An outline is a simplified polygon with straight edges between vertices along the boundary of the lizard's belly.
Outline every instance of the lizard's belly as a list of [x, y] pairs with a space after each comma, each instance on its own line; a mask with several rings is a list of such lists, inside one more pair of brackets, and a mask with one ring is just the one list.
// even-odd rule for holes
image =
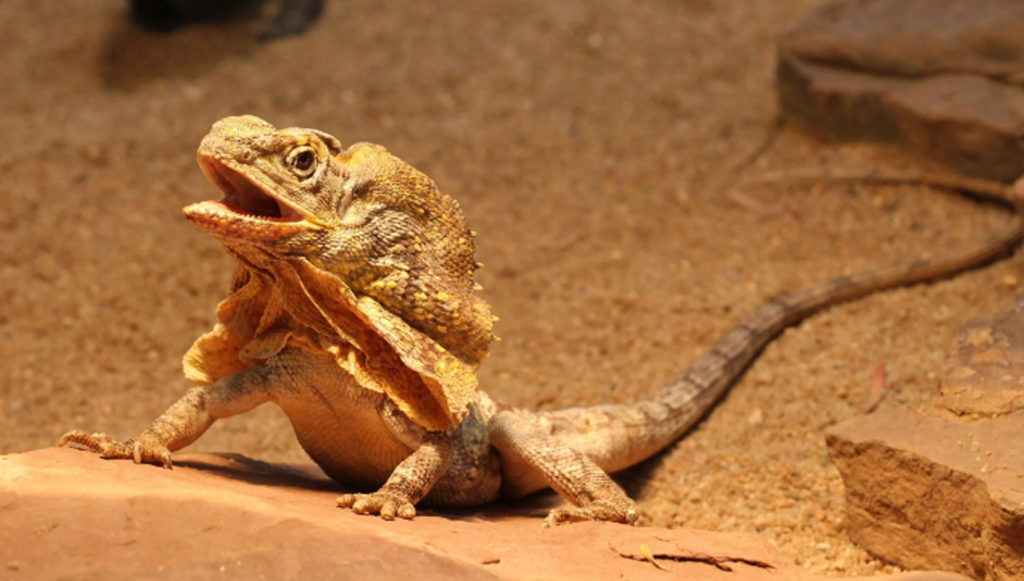
[[282, 380], [273, 389], [271, 396], [288, 417], [299, 442], [312, 459], [334, 480], [357, 491], [374, 491], [386, 481], [396, 466], [413, 451], [397, 439], [383, 422], [378, 411], [385, 395], [362, 387], [348, 374], [339, 368], [332, 357], [314, 354], [298, 349], [286, 349], [273, 359]]
[[[396, 437], [380, 415], [387, 396], [361, 386], [328, 355], [312, 353], [298, 348], [286, 348], [269, 362], [275, 369], [278, 380], [271, 391], [271, 398], [286, 414], [302, 447], [329, 477], [354, 491], [373, 492], [384, 484], [398, 465], [413, 453], [413, 449]], [[486, 426], [489, 415], [481, 410], [479, 399], [471, 407], [469, 416], [456, 428], [449, 430], [455, 457], [447, 472], [441, 476], [424, 499], [425, 504], [447, 506], [473, 506], [496, 499], [499, 493], [501, 474], [500, 457], [490, 444]]]

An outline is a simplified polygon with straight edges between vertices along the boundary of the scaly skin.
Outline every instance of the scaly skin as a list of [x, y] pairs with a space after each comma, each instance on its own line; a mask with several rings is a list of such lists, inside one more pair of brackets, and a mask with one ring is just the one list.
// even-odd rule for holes
[[218, 307], [218, 324], [185, 354], [185, 374], [198, 384], [136, 438], [122, 443], [106, 435], [71, 431], [59, 443], [77, 443], [109, 457], [172, 465], [171, 453], [195, 441], [215, 421], [273, 401], [287, 414], [304, 449], [331, 478], [362, 493], [341, 495], [336, 504], [386, 519], [414, 517], [418, 502], [439, 506], [472, 506], [552, 487], [575, 506], [550, 512], [545, 525], [590, 519], [634, 523], [636, 504], [606, 475], [644, 460], [676, 440], [706, 413], [774, 336], [817, 310], [887, 288], [931, 280], [984, 264], [1011, 250], [1021, 238], [1021, 221], [982, 247], [938, 262], [918, 261], [904, 267], [840, 278], [784, 296], [754, 312], [671, 384], [637, 403], [534, 413], [505, 406], [476, 389], [476, 369], [491, 340], [491, 316], [487, 305], [473, 294], [473, 237], [456, 202], [441, 193], [431, 180], [375, 144], [357, 144], [344, 150], [336, 138], [313, 129], [277, 129], [259, 118], [229, 117], [215, 124], [200, 146], [198, 157], [203, 173], [226, 194], [222, 202], [204, 202], [184, 208], [185, 217], [219, 240], [239, 264], [229, 297]]

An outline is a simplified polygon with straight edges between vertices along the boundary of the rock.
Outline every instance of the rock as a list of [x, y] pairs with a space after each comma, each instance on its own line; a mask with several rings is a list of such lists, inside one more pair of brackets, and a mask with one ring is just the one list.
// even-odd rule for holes
[[1024, 80], [1024, 71], [1018, 67], [1024, 55], [1024, 38], [1019, 34], [1024, 21], [1024, 4], [1013, 0], [844, 0], [828, 4], [813, 12], [793, 29], [783, 40], [788, 52], [803, 60], [849, 69], [867, 71], [908, 78], [967, 72], [1014, 83]]
[[[335, 486], [314, 468], [266, 464], [236, 455], [180, 455], [173, 471], [121, 461], [106, 461], [91, 453], [66, 449], [49, 449], [0, 457], [0, 577], [7, 579], [130, 579], [155, 577], [201, 579], [263, 578], [370, 579], [608, 579], [769, 580], [776, 581], [817, 579], [784, 562], [767, 541], [755, 535], [634, 527], [601, 523], [584, 523], [541, 531], [539, 522], [558, 499], [552, 495], [537, 495], [524, 502], [465, 510], [425, 511], [412, 521], [387, 522], [334, 508]], [[874, 578], [895, 581], [965, 581], [963, 576], [945, 573], [916, 573]]]
[[895, 410], [855, 418], [831, 428], [826, 438], [831, 458], [841, 472], [846, 490], [846, 529], [852, 540], [876, 556], [905, 568], [931, 568], [958, 572], [979, 579], [1003, 580], [1020, 579], [1024, 568], [1024, 454], [1017, 445], [1024, 426], [1024, 418], [1010, 417], [961, 424], [902, 410]]
[[1024, 4], [1014, 0], [854, 0], [827, 5], [814, 12], [780, 39], [778, 53], [778, 92], [783, 113], [832, 138], [894, 141], [927, 154], [961, 173], [1010, 182], [1024, 173], [1024, 149], [1020, 138], [1024, 130], [1024, 37], [1018, 33], [1024, 26]]
[[946, 361], [939, 396], [935, 403], [942, 410], [946, 410], [960, 417], [994, 417], [1007, 415], [1024, 410], [1024, 312], [1018, 310], [983, 317], [964, 325], [958, 334], [953, 355]]
[[851, 538], [875, 556], [907, 568], [938, 568], [993, 581], [1019, 579], [1024, 575], [1024, 449], [1019, 445], [1024, 426], [1024, 314], [1020, 310], [989, 316], [966, 324], [958, 334], [954, 352], [947, 363], [938, 397], [922, 412], [900, 409], [852, 418], [831, 428], [825, 436], [830, 455], [841, 474], [846, 488], [847, 531]]

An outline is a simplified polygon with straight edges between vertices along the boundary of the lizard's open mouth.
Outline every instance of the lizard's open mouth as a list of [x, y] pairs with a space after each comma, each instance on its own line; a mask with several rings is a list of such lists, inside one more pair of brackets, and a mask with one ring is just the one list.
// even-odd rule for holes
[[224, 197], [220, 202], [208, 202], [202, 203], [208, 211], [214, 209], [233, 214], [237, 217], [276, 222], [299, 222], [307, 218], [304, 214], [283, 201], [271, 195], [251, 181], [247, 177], [214, 158], [208, 157], [201, 159], [200, 165], [207, 178], [222, 190]]

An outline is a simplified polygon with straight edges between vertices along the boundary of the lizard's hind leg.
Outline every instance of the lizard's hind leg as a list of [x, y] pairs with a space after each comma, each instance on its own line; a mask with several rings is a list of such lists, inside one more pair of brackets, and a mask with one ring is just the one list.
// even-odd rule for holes
[[487, 425], [491, 442], [501, 455], [503, 466], [503, 494], [512, 497], [521, 496], [539, 488], [536, 476], [542, 477], [543, 482], [576, 506], [572, 508], [551, 510], [544, 523], [549, 526], [563, 523], [589, 520], [618, 522], [635, 524], [637, 509], [636, 505], [612, 479], [588, 457], [558, 439], [530, 420], [511, 410], [503, 410], [494, 415]]

